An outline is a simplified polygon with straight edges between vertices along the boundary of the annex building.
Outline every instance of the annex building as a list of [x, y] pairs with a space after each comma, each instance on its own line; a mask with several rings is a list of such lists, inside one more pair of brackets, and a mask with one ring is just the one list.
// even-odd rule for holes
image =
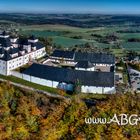
[[75, 64], [80, 61], [88, 61], [93, 64], [97, 66], [111, 66], [115, 64], [115, 59], [114, 55], [110, 54], [102, 53], [84, 52], [67, 51], [62, 50], [55, 50], [50, 56], [50, 60], [56, 62], [61, 62]]
[[106, 72], [88, 71], [78, 70], [63, 68], [56, 67], [44, 65], [42, 64], [35, 64], [34, 62], [34, 64], [30, 66], [27, 70], [25, 70], [22, 74], [23, 79], [34, 83], [39, 84], [50, 87], [54, 88], [58, 88], [67, 91], [72, 91], [73, 93], [75, 86], [79, 85], [78, 86], [82, 89], [80, 89], [82, 93], [93, 93], [108, 94], [115, 93], [114, 80], [114, 72]]

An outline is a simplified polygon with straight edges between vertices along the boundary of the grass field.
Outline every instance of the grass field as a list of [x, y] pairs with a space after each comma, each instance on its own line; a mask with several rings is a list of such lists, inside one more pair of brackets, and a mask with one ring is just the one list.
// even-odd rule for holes
[[117, 56], [118, 57], [123, 57], [124, 55], [123, 49], [111, 49], [111, 52]]
[[[84, 28], [74, 27], [63, 25], [31, 25], [29, 26], [22, 26], [21, 29], [21, 33], [27, 35], [31, 35], [33, 34], [38, 37], [51, 37], [53, 40], [53, 44], [54, 42], [57, 46], [68, 47], [69, 47], [77, 45], [84, 45], [85, 43], [89, 43], [93, 46], [101, 48], [111, 48], [113, 49], [112, 52], [118, 56], [122, 56], [123, 52], [123, 50], [118, 50], [114, 49], [113, 48], [112, 45], [103, 43], [99, 43], [95, 41], [96, 38], [90, 35], [93, 34], [97, 34], [103, 36], [105, 36], [111, 33], [115, 33], [120, 39], [122, 48], [129, 50], [140, 51], [140, 43], [127, 43], [127, 40], [130, 38], [140, 38], [140, 33], [117, 33], [117, 31], [127, 29], [127, 27], [113, 26], [115, 27], [103, 27], [97, 28], [99, 27], [93, 28]], [[80, 39], [74, 39], [75, 36], [79, 36], [82, 38]]]
[[140, 43], [138, 42], [126, 42], [128, 43], [123, 43], [122, 46], [124, 48], [127, 50], [140, 51]]
[[63, 31], [78, 32], [87, 32], [93, 30], [100, 30], [103, 28], [90, 28], [92, 29], [87, 28], [83, 28], [75, 27], [64, 25], [31, 25], [29, 26], [22, 26], [21, 29], [24, 30], [39, 30], [40, 31], [44, 30], [48, 30], [52, 31], [50, 30], [55, 31]]
[[62, 32], [56, 31], [52, 31], [44, 30], [40, 31], [42, 30], [26, 30], [21, 32], [23, 33], [21, 34], [28, 35], [35, 35], [37, 37], [51, 37], [58, 36], [62, 35]]
[[52, 88], [45, 86], [40, 85], [26, 81], [22, 79], [12, 76], [6, 76], [0, 75], [0, 78], [14, 82], [20, 84], [27, 86], [32, 87], [36, 89], [42, 90], [53, 93], [57, 93], [57, 89]]
[[140, 33], [119, 33], [119, 35], [121, 38], [126, 40], [132, 38], [140, 38]]
[[[96, 42], [92, 36], [91, 38], [91, 35], [92, 33], [103, 34], [102, 32], [106, 33], [105, 32], [107, 31], [103, 31], [107, 29], [103, 28], [82, 28], [74, 27], [63, 25], [33, 25], [31, 26], [23, 26], [21, 29], [21, 34], [28, 35], [32, 35], [32, 34], [38, 37], [49, 37], [53, 38], [53, 43], [57, 44], [55, 45], [60, 45], [64, 47], [69, 47], [77, 45], [82, 45], [86, 43], [94, 43], [94, 46], [99, 47], [111, 47], [107, 44], [101, 43]], [[81, 36], [82, 39], [74, 39], [75, 36]]]
[[53, 38], [53, 42], [58, 45], [64, 46], [65, 47], [69, 47], [77, 45], [85, 44], [87, 41], [88, 43], [88, 41], [80, 39], [74, 39], [66, 37], [61, 37], [57, 36]]

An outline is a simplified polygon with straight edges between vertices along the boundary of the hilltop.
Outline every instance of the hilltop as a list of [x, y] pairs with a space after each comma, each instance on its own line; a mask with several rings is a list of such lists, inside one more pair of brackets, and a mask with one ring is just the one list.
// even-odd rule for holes
[[1, 140], [14, 140], [28, 140], [26, 139], [35, 140], [56, 140], [81, 139], [95, 140], [102, 139], [106, 140], [111, 139], [111, 140], [126, 139], [139, 139], [139, 132], [140, 124], [132, 126], [131, 125], [119, 126], [117, 124], [95, 125], [91, 124], [91, 125], [85, 123], [85, 117], [104, 117], [108, 118], [112, 117], [114, 113], [119, 114], [123, 113], [130, 114], [140, 114], [140, 103], [139, 105], [140, 98], [140, 94], [133, 95], [129, 93], [124, 95], [123, 94], [109, 95], [99, 95], [95, 94], [91, 96], [83, 94], [73, 95], [70, 102], [66, 102], [66, 101], [55, 98], [50, 98], [44, 95], [38, 94], [28, 91], [14, 87], [8, 83], [1, 83], [0, 86], [0, 137]]

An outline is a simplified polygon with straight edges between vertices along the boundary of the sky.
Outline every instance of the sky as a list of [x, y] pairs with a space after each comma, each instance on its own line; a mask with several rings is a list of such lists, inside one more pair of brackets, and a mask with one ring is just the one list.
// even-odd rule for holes
[[106, 14], [140, 14], [140, 0], [0, 0], [0, 12], [12, 12], [25, 13], [23, 12], [30, 13], [87, 13]]

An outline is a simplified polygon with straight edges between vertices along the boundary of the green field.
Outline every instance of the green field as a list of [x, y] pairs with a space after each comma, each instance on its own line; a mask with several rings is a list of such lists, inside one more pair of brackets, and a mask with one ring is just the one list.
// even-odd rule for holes
[[140, 51], [140, 43], [138, 42], [126, 42], [128, 43], [123, 43], [122, 46], [124, 48], [127, 50]]
[[21, 32], [23, 33], [21, 34], [28, 35], [35, 35], [37, 37], [49, 37], [58, 36], [62, 35], [62, 33], [58, 31], [53, 31], [43, 30], [45, 31], [37, 30], [26, 30]]
[[[111, 51], [118, 56], [122, 56], [123, 52], [124, 51], [120, 49], [119, 51], [113, 48], [111, 44], [100, 43], [96, 41], [95, 42], [96, 37], [90, 35], [93, 34], [97, 34], [103, 36], [105, 36], [109, 34], [114, 33], [119, 37], [121, 47], [127, 50], [129, 50], [140, 51], [140, 43], [129, 43], [126, 41], [130, 38], [140, 38], [140, 33], [117, 33], [117, 31], [126, 29], [126, 27], [121, 27], [117, 26], [111, 27], [103, 27], [97, 28], [99, 27], [93, 28], [84, 28], [74, 27], [63, 25], [31, 25], [29, 26], [22, 26], [20, 29], [20, 33], [26, 35], [32, 35], [32, 34], [38, 37], [46, 37], [50, 38], [50, 36], [53, 40], [53, 43], [57, 46], [67, 47], [71, 47], [77, 45], [83, 45], [86, 43], [88, 43], [95, 47], [100, 48], [112, 48], [112, 50]], [[76, 37], [80, 37], [80, 39], [73, 39]]]
[[[95, 33], [100, 34], [104, 34], [105, 32], [107, 33], [105, 28], [81, 28], [68, 26], [62, 25], [35, 25], [31, 26], [23, 26], [21, 29], [21, 34], [28, 35], [32, 35], [32, 34], [38, 37], [51, 37], [53, 39], [53, 43], [55, 43], [57, 45], [61, 45], [63, 47], [69, 47], [77, 45], [84, 45], [85, 43], [89, 43], [96, 47], [107, 48], [105, 47], [110, 47], [110, 45], [102, 43], [99, 43], [94, 40], [94, 37], [91, 37], [91, 34]], [[75, 36], [79, 36], [82, 38], [80, 39], [74, 39]], [[109, 31], [111, 31], [110, 29]]]
[[80, 39], [74, 39], [66, 37], [61, 37], [57, 36], [53, 38], [53, 42], [58, 45], [60, 45], [66, 47], [71, 47], [72, 46], [85, 44], [87, 41], [88, 43], [88, 41]]
[[63, 25], [30, 25], [28, 26], [21, 26], [21, 29], [25, 31], [28, 30], [37, 30], [42, 31], [46, 30], [55, 31], [63, 31], [78, 32], [86, 32], [92, 30], [100, 30], [103, 28], [90, 28], [92, 29], [86, 28], [82, 28], [69, 26]]
[[121, 38], [126, 40], [132, 38], [140, 38], [140, 33], [119, 33], [119, 35]]
[[123, 49], [111, 49], [111, 52], [117, 56], [118, 57], [123, 57], [125, 55], [123, 51]]

